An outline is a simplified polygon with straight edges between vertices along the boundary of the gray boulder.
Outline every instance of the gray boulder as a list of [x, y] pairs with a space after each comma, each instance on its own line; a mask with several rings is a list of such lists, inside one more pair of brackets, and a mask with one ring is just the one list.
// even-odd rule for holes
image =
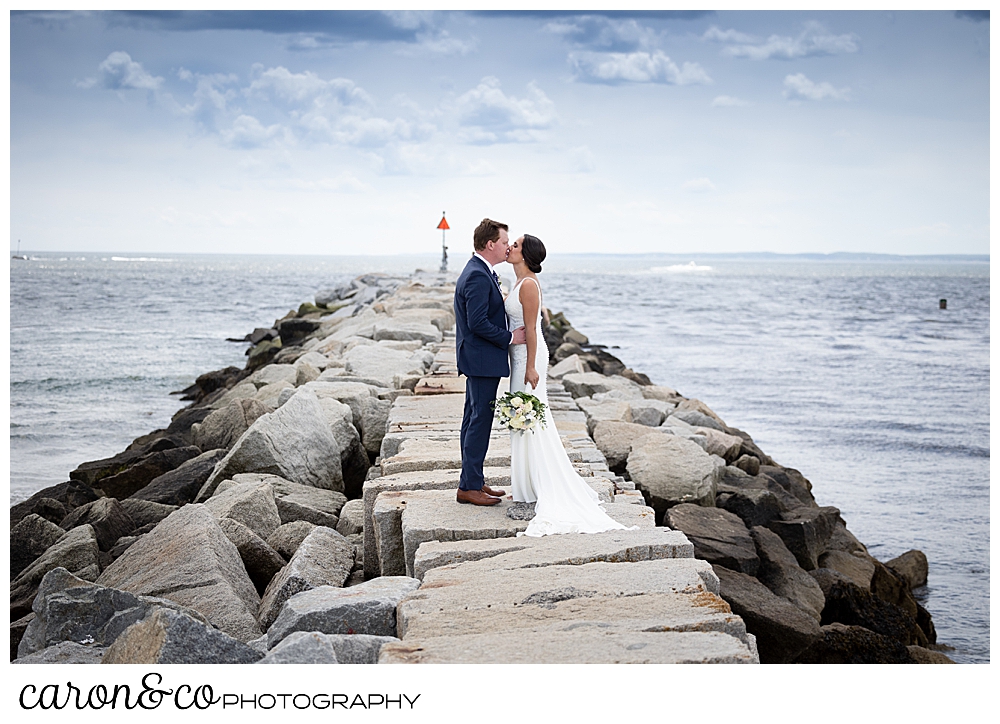
[[256, 399], [245, 399], [233, 400], [223, 407], [214, 411], [201, 422], [192, 427], [194, 443], [203, 450], [230, 449], [244, 432], [261, 416], [270, 412], [271, 408]]
[[815, 579], [799, 567], [795, 558], [777, 535], [768, 529], [760, 526], [755, 526], [749, 531], [757, 550], [760, 563], [756, 577], [774, 593], [787, 599], [819, 622], [825, 603], [824, 593]]
[[328, 636], [322, 633], [313, 631], [308, 632], [298, 631], [288, 636], [267, 653], [257, 664], [339, 664], [334, 647]]
[[369, 397], [363, 401], [362, 406], [360, 425], [363, 447], [369, 453], [378, 455], [386, 431], [389, 413], [392, 406], [392, 401]]
[[270, 483], [265, 482], [238, 483], [228, 487], [222, 492], [218, 492], [203, 503], [205, 509], [217, 518], [230, 518], [243, 524], [264, 540], [280, 526], [281, 522]]
[[156, 524], [178, 509], [178, 505], [171, 505], [135, 498], [127, 498], [120, 501], [122, 507], [131, 519], [136, 529], [152, 524]]
[[267, 585], [285, 564], [285, 559], [254, 532], [242, 523], [232, 518], [222, 518], [218, 521], [221, 528], [229, 540], [235, 545], [246, 570], [258, 593], [263, 593]]
[[800, 566], [807, 571], [819, 567], [818, 557], [825, 550], [835, 526], [840, 521], [840, 512], [836, 507], [802, 507], [782, 513], [781, 518], [770, 521], [767, 526], [779, 536], [796, 558]]
[[239, 473], [253, 472], [274, 474], [294, 482], [324, 489], [343, 490], [340, 452], [335, 439], [326, 422], [323, 410], [315, 394], [304, 388], [274, 412], [258, 418], [217, 466], [198, 494], [198, 501], [210, 497], [218, 483]]
[[682, 503], [692, 503], [707, 507], [714, 507], [720, 470], [720, 465], [695, 443], [676, 436], [659, 434], [646, 436], [634, 442], [626, 466], [630, 477], [643, 492], [648, 494], [653, 508], [660, 516], [669, 507]]
[[282, 555], [286, 560], [290, 560], [304, 539], [318, 526], [307, 521], [295, 521], [290, 523], [282, 524], [266, 539], [267, 544]]
[[355, 556], [354, 547], [334, 530], [323, 527], [316, 527], [304, 539], [288, 563], [270, 582], [262, 597], [258, 612], [258, 619], [264, 629], [269, 629], [285, 602], [297, 593], [322, 586], [342, 586], [349, 576], [353, 567]]
[[[74, 576], [62, 567], [48, 572], [40, 584], [33, 606], [35, 615], [27, 626], [18, 648], [18, 657], [31, 654], [63, 641], [91, 642], [103, 647], [111, 644], [128, 626], [145, 617], [152, 606], [160, 606], [181, 609], [177, 604], [163, 599], [134, 595], [127, 592], [101, 586]], [[194, 611], [181, 611], [198, 617]]]
[[155, 478], [147, 485], [132, 495], [131, 498], [178, 506], [184, 505], [192, 501], [220, 461], [227, 455], [226, 449], [211, 449], [185, 462], [177, 468]]
[[769, 490], [748, 488], [734, 492], [720, 492], [716, 500], [716, 505], [737, 515], [749, 529], [754, 526], [765, 525], [775, 519], [780, 517], [781, 509], [776, 497]]
[[624, 466], [632, 449], [632, 445], [644, 436], [656, 433], [644, 425], [618, 421], [598, 421], [594, 427], [593, 432], [593, 440], [605, 457], [610, 469], [619, 469]]
[[766, 465], [760, 465], [760, 474], [771, 478], [790, 494], [799, 500], [801, 504], [808, 506], [815, 506], [815, 500], [811, 493], [812, 485], [798, 470], [778, 466]]
[[141, 595], [158, 596], [169, 599], [200, 613], [214, 626], [242, 641], [249, 641], [262, 635], [254, 616], [259, 602], [259, 597], [245, 569], [238, 551], [222, 530], [215, 518], [204, 506], [191, 504], [179, 509], [134, 543], [102, 573], [97, 583]]
[[106, 650], [103, 646], [81, 644], [74, 641], [64, 641], [39, 651], [13, 660], [11, 664], [100, 664]]
[[106, 651], [102, 663], [109, 664], [242, 664], [253, 663], [261, 658], [261, 654], [241, 641], [186, 615], [164, 608], [156, 608], [145, 618], [126, 629]]
[[415, 377], [419, 378], [427, 371], [420, 357], [414, 359], [413, 354], [379, 345], [358, 345], [347, 351], [344, 356], [346, 370], [350, 375], [377, 380], [381, 386], [396, 388], [395, 380], [402, 378]]
[[790, 663], [800, 654], [821, 638], [822, 633], [816, 620], [783, 597], [777, 596], [755, 578], [718, 566], [712, 566], [720, 582], [720, 597], [730, 604], [732, 611], [743, 619], [748, 633], [755, 635], [761, 663]]
[[363, 499], [357, 499], [346, 502], [340, 512], [340, 517], [337, 527], [337, 531], [345, 536], [362, 533], [364, 528], [364, 503]]
[[55, 544], [67, 534], [64, 529], [52, 522], [47, 520], [36, 514], [32, 513], [22, 518], [10, 531], [10, 574], [12, 579], [19, 574], [46, 551], [51, 546]]
[[883, 600], [867, 591], [851, 583], [839, 581], [831, 586], [826, 596], [826, 604], [823, 610], [822, 619], [823, 624], [837, 623], [860, 626], [875, 632], [895, 639], [904, 645], [913, 645], [926, 646], [929, 641], [914, 619], [899, 607]]
[[820, 555], [817, 560], [819, 567], [838, 572], [856, 585], [866, 590], [870, 588], [871, 583], [875, 570], [875, 564], [867, 554], [861, 553], [849, 553], [837, 550], [831, 550]]
[[91, 525], [82, 525], [70, 531], [17, 576], [11, 583], [10, 604], [10, 615], [12, 620], [17, 619], [29, 613], [39, 585], [46, 573], [56, 568], [64, 568], [80, 578], [92, 581], [98, 578], [100, 573], [99, 558], [100, 553], [96, 535]]
[[850, 626], [836, 623], [822, 627], [822, 637], [812, 644], [795, 659], [795, 663], [834, 664], [906, 664], [914, 662], [906, 646], [891, 637], [884, 636], [859, 626]]
[[668, 412], [673, 411], [673, 405], [659, 400], [642, 398], [644, 399], [629, 401], [631, 416], [633, 422], [644, 426], [657, 427], [663, 422]]
[[697, 410], [689, 409], [683, 409], [680, 407], [671, 412], [671, 416], [681, 420], [690, 425], [696, 427], [703, 427], [723, 432], [725, 428], [720, 423], [711, 417]]
[[606, 393], [616, 390], [632, 395], [631, 399], [643, 399], [642, 386], [624, 377], [618, 376], [606, 376], [596, 372], [587, 372], [580, 374], [567, 374], [562, 377], [563, 386], [574, 398], [589, 397], [599, 393]]
[[701, 507], [693, 504], [681, 504], [668, 509], [663, 522], [673, 529], [682, 531], [693, 544], [695, 557], [750, 575], [756, 575], [759, 564], [756, 548], [745, 525], [736, 515], [722, 509]]
[[194, 446], [186, 446], [168, 449], [150, 453], [141, 458], [130, 467], [118, 473], [100, 479], [99, 486], [108, 496], [116, 498], [125, 498], [135, 494], [163, 474], [179, 467], [184, 463], [202, 454], [202, 450]]
[[100, 550], [105, 551], [109, 550], [119, 538], [133, 531], [137, 526], [120, 502], [114, 498], [102, 498], [77, 508], [72, 512], [60, 523], [60, 527], [69, 530], [78, 526], [87, 524], [93, 527]]
[[329, 634], [366, 634], [383, 637], [396, 637], [396, 608], [401, 600], [421, 585], [417, 579], [400, 576], [383, 576], [345, 589], [328, 586], [318, 587], [289, 598], [268, 632], [269, 645], [273, 646], [296, 631], [318, 631]]
[[382, 636], [366, 634], [327, 634], [327, 638], [333, 645], [339, 662], [343, 664], [377, 664], [381, 647], [387, 643], [400, 641], [396, 638], [391, 636]]
[[900, 575], [905, 579], [911, 590], [926, 585], [928, 577], [928, 561], [926, 555], [918, 550], [910, 550], [889, 561], [885, 565]]

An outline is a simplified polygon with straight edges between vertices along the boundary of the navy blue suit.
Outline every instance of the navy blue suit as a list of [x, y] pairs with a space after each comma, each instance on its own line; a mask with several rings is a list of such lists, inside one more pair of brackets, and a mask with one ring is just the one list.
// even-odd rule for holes
[[506, 316], [503, 297], [493, 277], [492, 269], [482, 260], [473, 255], [457, 281], [454, 302], [456, 325], [456, 355], [459, 372], [466, 376], [466, 397], [461, 432], [462, 467], [459, 488], [465, 490], [479, 490], [484, 486], [483, 465], [488, 448], [493, 415], [490, 404], [495, 398], [500, 378], [510, 375], [508, 349], [512, 336], [506, 327]]

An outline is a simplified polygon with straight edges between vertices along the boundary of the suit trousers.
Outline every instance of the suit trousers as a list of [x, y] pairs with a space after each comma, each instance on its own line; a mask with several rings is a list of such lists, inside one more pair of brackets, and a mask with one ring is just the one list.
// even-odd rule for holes
[[460, 438], [462, 463], [459, 490], [481, 490], [484, 484], [483, 465], [488, 449], [494, 414], [491, 403], [496, 397], [500, 377], [470, 377], [466, 377], [466, 396]]

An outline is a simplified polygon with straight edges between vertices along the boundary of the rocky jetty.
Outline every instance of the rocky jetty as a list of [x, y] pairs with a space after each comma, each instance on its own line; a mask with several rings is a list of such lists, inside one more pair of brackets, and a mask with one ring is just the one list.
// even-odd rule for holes
[[[549, 314], [544, 334], [551, 354], [548, 383], [551, 410], [569, 459], [604, 503], [608, 514], [631, 529], [590, 535], [518, 538], [534, 511], [508, 499], [490, 508], [455, 505], [464, 386], [455, 365], [452, 275], [418, 272], [408, 278], [367, 274], [246, 335], [247, 364], [206, 373], [180, 393], [188, 403], [165, 428], [143, 435], [115, 457], [83, 463], [63, 482], [11, 507], [11, 659], [16, 663], [876, 663], [950, 663], [936, 648], [932, 619], [912, 595], [927, 579], [927, 559], [917, 550], [881, 563], [850, 533], [837, 508], [817, 504], [808, 479], [764, 454], [747, 433], [726, 424], [709, 406], [636, 372], [574, 328], [562, 314]], [[487, 485], [509, 487], [509, 433], [494, 430], [486, 462]]]

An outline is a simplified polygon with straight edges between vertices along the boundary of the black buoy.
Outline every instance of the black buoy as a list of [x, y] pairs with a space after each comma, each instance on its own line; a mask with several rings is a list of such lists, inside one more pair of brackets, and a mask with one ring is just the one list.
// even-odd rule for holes
[[946, 310], [947, 308], [947, 300], [945, 299], [940, 299], [939, 302], [939, 309]]

